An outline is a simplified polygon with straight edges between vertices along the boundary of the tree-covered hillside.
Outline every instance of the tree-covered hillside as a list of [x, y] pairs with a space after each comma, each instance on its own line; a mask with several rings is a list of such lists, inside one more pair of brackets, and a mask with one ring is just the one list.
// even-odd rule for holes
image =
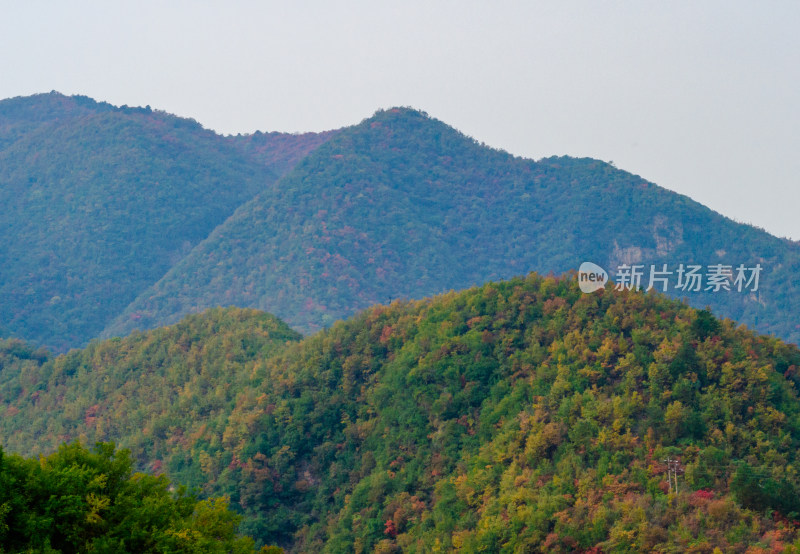
[[84, 97], [69, 97], [54, 93], [0, 101], [0, 337], [14, 336], [59, 350], [86, 344], [145, 289], [151, 285], [241, 205], [274, 182], [278, 175], [325, 137], [271, 134], [254, 141], [261, 150], [250, 155], [248, 149], [205, 129], [196, 122], [146, 108], [119, 108]]
[[[529, 276], [424, 300], [377, 306], [312, 337], [280, 347], [272, 342], [272, 332], [282, 330], [281, 340], [294, 338], [274, 320], [262, 315], [269, 332], [258, 332], [265, 350], [245, 347], [248, 323], [238, 310], [213, 312], [170, 329], [157, 341], [151, 332], [94, 344], [88, 350], [44, 361], [17, 345], [7, 345], [9, 367], [29, 367], [22, 383], [5, 376], [2, 395], [2, 445], [29, 429], [34, 430], [17, 448], [45, 445], [62, 429], [137, 445], [145, 457], [156, 452], [143, 445], [147, 437], [166, 452], [177, 445], [187, 456], [144, 461], [211, 495], [230, 494], [232, 506], [246, 514], [242, 529], [265, 541], [303, 552], [572, 551], [722, 552], [797, 551], [800, 513], [800, 403], [798, 399], [800, 352], [797, 348], [656, 294], [612, 291], [582, 294], [572, 278]], [[173, 420], [156, 427], [142, 421], [131, 435], [112, 437], [96, 400], [108, 395], [145, 410], [179, 390]], [[143, 379], [135, 367], [179, 367], [199, 358], [192, 345], [215, 342], [217, 352], [198, 367], [226, 366], [237, 391], [222, 378], [206, 385], [191, 371], [166, 371], [170, 379]], [[218, 411], [180, 411], [184, 396], [198, 390], [204, 398], [224, 397]]]
[[92, 342], [85, 350], [75, 350], [52, 360], [14, 340], [0, 342], [0, 399], [9, 406], [0, 422], [4, 445], [7, 449], [28, 454], [53, 450], [61, 443], [79, 438], [86, 444], [114, 439], [130, 450], [141, 467], [160, 472], [166, 469], [180, 481], [193, 481], [181, 471], [192, 471], [193, 460], [184, 447], [193, 435], [206, 429], [224, 426], [239, 394], [256, 385], [252, 372], [255, 361], [274, 355], [290, 342], [299, 340], [300, 335], [272, 316], [252, 310], [219, 308], [186, 318], [176, 325], [105, 342]]
[[800, 245], [729, 220], [693, 201], [597, 160], [562, 157], [531, 162], [484, 146], [414, 109], [391, 109], [340, 132], [314, 150], [277, 183], [248, 202], [156, 283], [144, 292], [105, 330], [104, 336], [123, 335], [133, 329], [153, 327], [176, 321], [184, 314], [217, 305], [249, 306], [274, 313], [301, 331], [311, 332], [368, 306], [398, 298], [417, 298], [535, 271], [561, 273], [592, 260], [613, 272], [622, 263], [656, 267], [698, 264], [705, 270], [713, 264], [763, 266], [758, 291], [737, 291], [693, 292], [676, 291], [677, 278], [673, 274], [669, 292], [699, 307], [710, 305], [719, 313], [795, 342], [800, 338], [798, 275], [800, 268]]

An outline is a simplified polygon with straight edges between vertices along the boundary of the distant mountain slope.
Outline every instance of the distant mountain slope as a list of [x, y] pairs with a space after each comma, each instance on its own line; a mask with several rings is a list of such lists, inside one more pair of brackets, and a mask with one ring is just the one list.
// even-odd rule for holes
[[533, 162], [485, 147], [415, 110], [390, 109], [346, 130], [303, 134], [259, 133], [243, 136], [218, 137], [195, 122], [145, 108], [118, 108], [86, 98], [50, 94], [0, 101], [0, 337], [18, 337], [62, 351], [100, 335], [106, 337], [175, 322], [184, 314], [223, 304], [254, 307], [278, 314], [300, 331], [311, 332], [374, 303], [400, 297], [415, 298], [529, 272], [563, 272], [588, 259], [612, 270], [622, 263], [669, 264], [673, 271], [680, 264], [763, 265], [759, 292], [672, 293], [790, 341], [800, 341], [800, 246], [725, 218], [692, 201], [604, 163], [589, 159], [553, 158]]
[[[198, 123], [146, 108], [118, 108], [83, 97], [69, 97], [52, 93], [0, 101], [0, 336], [17, 336], [61, 350], [83, 344], [100, 332], [111, 319], [234, 212], [236, 208], [273, 183], [279, 173], [315, 144], [313, 136], [271, 135], [253, 141], [273, 155], [255, 159], [231, 138], [224, 138], [202, 128]], [[269, 167], [274, 160], [281, 168], [276, 171]]]
[[374, 303], [400, 297], [415, 298], [529, 272], [561, 272], [578, 267], [582, 261], [594, 261], [611, 270], [621, 263], [668, 264], [674, 271], [679, 264], [763, 265], [758, 295], [745, 292], [683, 293], [696, 306], [711, 305], [715, 311], [792, 341], [800, 339], [800, 280], [800, 246], [730, 220], [681, 195], [666, 190], [605, 163], [591, 159], [551, 158], [534, 163], [481, 145], [444, 124], [414, 110], [392, 108], [339, 133], [308, 155], [273, 188], [265, 190], [241, 207], [151, 288], [145, 291], [103, 332], [105, 337], [176, 321], [184, 314], [217, 305], [251, 306], [274, 313], [304, 332], [311, 332]]
[[[800, 398], [800, 350], [659, 295], [612, 291], [582, 295], [573, 279], [531, 276], [420, 301], [377, 306], [301, 342], [282, 345], [292, 332], [271, 317], [241, 310], [220, 310], [185, 320], [175, 327], [107, 341], [40, 364], [38, 385], [28, 371], [24, 388], [7, 379], [0, 401], [0, 443], [30, 450], [58, 435], [113, 438], [157, 460], [139, 459], [211, 494], [227, 494], [246, 518], [243, 530], [295, 552], [573, 552], [577, 551], [744, 552], [751, 546], [775, 552], [800, 543], [797, 527], [788, 520], [800, 512]], [[33, 355], [15, 345], [9, 360]], [[678, 494], [669, 475], [670, 464], [678, 471]]]

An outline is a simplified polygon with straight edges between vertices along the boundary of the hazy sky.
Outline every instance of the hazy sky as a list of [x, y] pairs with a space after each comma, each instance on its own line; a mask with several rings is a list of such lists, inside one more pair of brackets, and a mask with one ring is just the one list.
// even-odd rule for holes
[[677, 1], [577, 2], [235, 2], [54, 2], [0, 0], [0, 98], [57, 90], [66, 94], [83, 94], [118, 105], [148, 106], [191, 118], [221, 133], [323, 130], [357, 123], [378, 109], [399, 105], [417, 107], [487, 144], [532, 159], [561, 154], [599, 158], [697, 200], [730, 217], [762, 227], [777, 235], [800, 239], [800, 139], [800, 2]]

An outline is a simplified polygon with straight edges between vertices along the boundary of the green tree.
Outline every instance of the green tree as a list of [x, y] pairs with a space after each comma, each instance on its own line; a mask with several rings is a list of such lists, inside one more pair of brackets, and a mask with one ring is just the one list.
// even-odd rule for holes
[[201, 501], [181, 488], [174, 492], [166, 477], [132, 473], [130, 456], [126, 450], [116, 450], [113, 443], [98, 443], [91, 451], [76, 443], [62, 445], [55, 453], [38, 460], [0, 453], [0, 551], [17, 552], [30, 551], [60, 553], [96, 552], [109, 553], [239, 553], [254, 552], [254, 542], [252, 538], [238, 536], [236, 532], [241, 517], [228, 510], [228, 500], [218, 498]]

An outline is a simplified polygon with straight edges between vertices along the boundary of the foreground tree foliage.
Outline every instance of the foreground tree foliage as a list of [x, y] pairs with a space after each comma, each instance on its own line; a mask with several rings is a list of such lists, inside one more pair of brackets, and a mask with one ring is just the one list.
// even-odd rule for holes
[[[44, 362], [18, 345], [8, 344], [7, 367], [25, 377], [20, 381], [0, 370], [3, 442], [27, 432], [29, 444], [84, 434], [138, 445], [145, 469], [156, 469], [148, 454], [159, 452], [160, 470], [210, 497], [228, 495], [232, 507], [244, 515], [241, 530], [264, 544], [279, 544], [293, 552], [602, 552], [797, 552], [800, 545], [796, 520], [800, 519], [800, 398], [800, 350], [657, 294], [611, 291], [582, 294], [572, 279], [530, 276], [424, 300], [375, 307], [301, 342], [284, 337], [279, 348], [273, 340], [283, 327], [248, 312], [218, 310], [164, 330], [106, 342]], [[113, 426], [109, 404], [127, 406], [126, 417], [160, 411], [165, 398], [184, 408], [218, 397], [207, 409], [168, 412], [170, 420], [129, 433], [123, 424]], [[107, 392], [106, 379], [125, 391], [124, 398]], [[668, 474], [671, 465], [677, 470], [677, 489]]]
[[81, 552], [114, 553], [250, 553], [254, 551], [253, 539], [235, 534], [240, 517], [227, 509], [227, 499], [200, 500], [181, 489], [174, 493], [166, 477], [132, 473], [130, 456], [126, 450], [115, 450], [113, 443], [100, 443], [91, 451], [76, 443], [61, 446], [56, 453], [38, 460], [0, 453], [0, 552], [76, 553]]

